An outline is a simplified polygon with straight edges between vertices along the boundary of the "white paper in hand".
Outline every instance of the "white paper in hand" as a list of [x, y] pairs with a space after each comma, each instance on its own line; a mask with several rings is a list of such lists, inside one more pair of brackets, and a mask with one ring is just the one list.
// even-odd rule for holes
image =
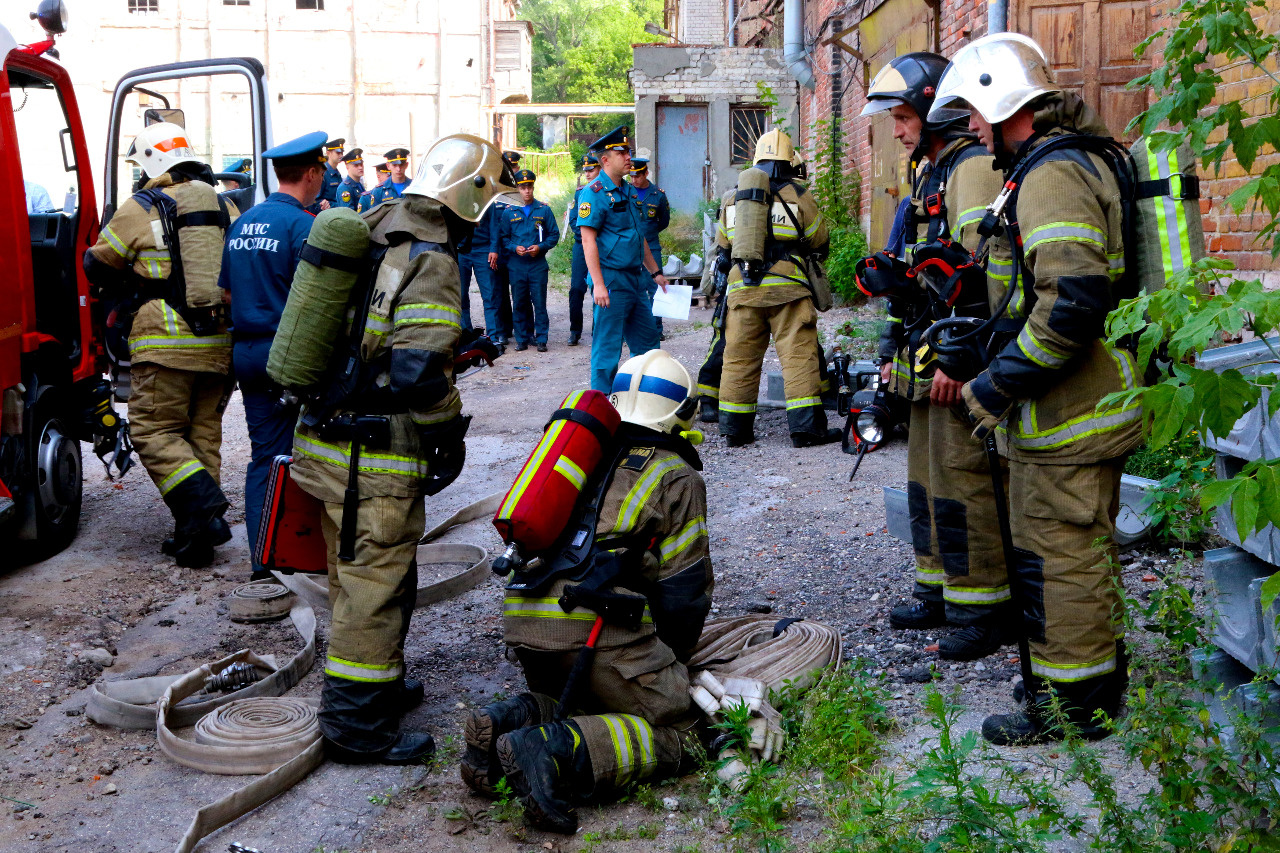
[[683, 285], [669, 284], [665, 292], [660, 287], [655, 293], [652, 310], [653, 316], [676, 320], [688, 320], [690, 313], [693, 287], [689, 285]]

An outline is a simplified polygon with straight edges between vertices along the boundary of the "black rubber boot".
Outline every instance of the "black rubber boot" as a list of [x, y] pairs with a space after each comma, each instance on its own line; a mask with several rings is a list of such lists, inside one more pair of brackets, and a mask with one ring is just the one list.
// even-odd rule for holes
[[991, 715], [983, 721], [982, 736], [995, 745], [1028, 745], [1063, 740], [1065, 734], [1052, 708], [1047, 691], [1052, 690], [1057, 694], [1062, 713], [1083, 739], [1092, 741], [1103, 739], [1111, 733], [1111, 729], [1097, 718], [1096, 712], [1100, 710], [1113, 720], [1118, 714], [1122, 690], [1116, 690], [1125, 682], [1125, 676], [1115, 672], [1076, 683], [1059, 683], [1049, 687], [1039, 678], [1034, 679], [1040, 688], [1029, 694], [1021, 681], [1014, 687], [1015, 701], [1019, 698], [1020, 687], [1024, 704], [1023, 708], [1010, 714]]
[[428, 763], [434, 756], [435, 750], [434, 738], [427, 732], [403, 732], [398, 734], [391, 746], [378, 752], [365, 752], [351, 749], [324, 737], [324, 748], [326, 757], [340, 764], [354, 765], [379, 764], [398, 766]]
[[425, 692], [423, 683], [418, 679], [406, 677], [403, 683], [399, 701], [401, 715], [405, 714], [420, 706], [424, 699]]
[[531, 693], [523, 693], [509, 699], [493, 703], [470, 712], [464, 730], [467, 747], [461, 762], [460, 772], [463, 780], [471, 790], [489, 798], [497, 797], [496, 787], [504, 775], [496, 750], [497, 741], [502, 735], [528, 726], [539, 725], [553, 719], [557, 703], [549, 697]]
[[945, 607], [942, 602], [924, 601], [916, 601], [910, 604], [904, 604], [893, 608], [889, 615], [889, 623], [892, 628], [899, 629], [927, 629], [940, 627], [946, 624], [945, 613]]
[[215, 555], [213, 543], [201, 532], [193, 535], [181, 535], [175, 538], [175, 543], [173, 555], [178, 566], [186, 568], [206, 568], [212, 563]]
[[704, 396], [700, 398], [700, 415], [699, 420], [703, 423], [717, 423], [719, 418], [718, 401], [712, 398]]
[[231, 540], [231, 531], [229, 526], [225, 520], [220, 516], [212, 519], [206, 528], [211, 544], [215, 546], [224, 544]]
[[230, 531], [221, 518], [229, 504], [223, 492], [207, 470], [200, 469], [182, 481], [164, 496], [164, 500], [173, 513], [176, 525], [171, 554], [179, 566], [190, 568], [205, 568], [213, 561], [215, 540], [225, 532], [224, 542], [230, 538]]
[[755, 443], [756, 439], [754, 432], [749, 432], [745, 433], [741, 433], [726, 435], [726, 446], [730, 448], [734, 448], [746, 446]]
[[718, 408], [719, 433], [726, 438], [727, 447], [741, 447], [755, 442], [754, 423], [755, 413], [747, 413], [729, 412]]
[[994, 653], [1010, 641], [1005, 635], [1005, 630], [993, 625], [970, 625], [952, 632], [939, 640], [939, 655], [941, 659], [955, 661], [969, 661], [981, 659]]
[[521, 801], [527, 820], [537, 828], [567, 834], [575, 833], [579, 824], [575, 806], [588, 801], [595, 785], [589, 758], [580, 730], [570, 721], [520, 729], [503, 735], [497, 741], [497, 753], [507, 780]]
[[375, 683], [354, 681], [325, 675], [318, 718], [321, 733], [324, 737], [326, 754], [337, 762], [347, 764], [408, 764], [429, 760], [434, 753], [434, 740], [426, 732], [399, 732], [399, 724], [412, 686], [401, 680]]
[[840, 441], [842, 437], [842, 431], [837, 428], [828, 428], [824, 434], [817, 434], [805, 432], [791, 432], [791, 441], [794, 448], [804, 448], [824, 445]]
[[581, 331], [571, 331], [568, 340], [567, 345], [571, 347], [578, 346], [580, 341]]

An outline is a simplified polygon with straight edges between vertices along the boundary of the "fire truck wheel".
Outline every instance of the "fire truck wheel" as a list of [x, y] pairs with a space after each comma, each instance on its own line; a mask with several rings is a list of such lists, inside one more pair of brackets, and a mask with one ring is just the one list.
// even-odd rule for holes
[[34, 497], [37, 540], [41, 551], [52, 554], [68, 546], [76, 534], [81, 513], [83, 490], [83, 471], [80, 445], [68, 422], [53, 401], [42, 397], [30, 411], [31, 419], [29, 433], [32, 442], [29, 456], [32, 493]]

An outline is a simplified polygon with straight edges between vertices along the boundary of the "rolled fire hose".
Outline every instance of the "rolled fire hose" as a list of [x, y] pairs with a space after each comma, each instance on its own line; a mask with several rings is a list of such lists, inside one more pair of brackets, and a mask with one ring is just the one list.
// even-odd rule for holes
[[812, 685], [823, 669], [840, 665], [842, 657], [842, 642], [838, 630], [822, 623], [804, 620], [779, 619], [772, 616], [744, 616], [711, 620], [707, 622], [687, 666], [691, 672], [710, 671], [718, 677], [739, 677], [761, 682], [766, 691], [779, 689], [787, 682], [801, 689]]
[[296, 599], [289, 590], [274, 582], [253, 582], [236, 587], [230, 594], [229, 617], [232, 622], [249, 624], [279, 620], [288, 615]]
[[[278, 576], [298, 597], [289, 614], [307, 644], [285, 667], [277, 669], [272, 658], [243, 650], [180, 676], [163, 676], [93, 684], [86, 714], [97, 723], [125, 728], [155, 728], [161, 751], [174, 761], [205, 772], [227, 775], [265, 774], [227, 796], [198, 810], [175, 852], [190, 853], [204, 837], [273, 799], [303, 779], [323, 761], [323, 746], [316, 717], [317, 702], [280, 696], [303, 677], [314, 663], [316, 622], [313, 606], [329, 607], [325, 587], [301, 575]], [[461, 544], [425, 544], [451, 527], [493, 514], [503, 494], [497, 493], [463, 508], [425, 534], [419, 547], [419, 562], [469, 563], [469, 570], [419, 589], [416, 608], [447, 599], [475, 586], [490, 571], [487, 553], [481, 546]], [[199, 698], [209, 678], [236, 663], [249, 663], [264, 677], [243, 689], [205, 700]], [[171, 730], [195, 725], [195, 741], [180, 738]]]

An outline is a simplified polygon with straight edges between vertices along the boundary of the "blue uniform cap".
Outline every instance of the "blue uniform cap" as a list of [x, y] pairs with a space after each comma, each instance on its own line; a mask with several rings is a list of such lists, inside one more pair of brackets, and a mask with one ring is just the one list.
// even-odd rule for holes
[[410, 153], [407, 149], [401, 148], [396, 148], [387, 152], [385, 156], [388, 163], [398, 163], [400, 162], [407, 163]]
[[324, 148], [326, 152], [332, 150], [342, 150], [345, 144], [345, 138], [336, 138], [325, 143]]
[[528, 183], [531, 184], [536, 181], [536, 177], [535, 173], [529, 170], [518, 170], [514, 176], [514, 180], [517, 185]]
[[363, 163], [363, 149], [356, 147], [345, 153], [342, 159], [342, 162], [351, 164], [352, 163]]
[[649, 158], [634, 158], [633, 156], [631, 163], [630, 171], [632, 174], [646, 171], [648, 167]]
[[598, 157], [595, 152], [588, 151], [583, 158], [581, 168], [583, 171], [600, 166]]
[[630, 151], [630, 144], [627, 132], [629, 128], [625, 125], [620, 125], [599, 138], [590, 146], [590, 150], [598, 152], [606, 150], [623, 151]]
[[322, 150], [328, 138], [324, 131], [315, 131], [278, 145], [263, 153], [264, 159], [276, 161], [277, 166], [322, 164], [327, 162]]
[[225, 172], [232, 173], [238, 173], [251, 174], [252, 162], [250, 158], [242, 158], [224, 169]]

